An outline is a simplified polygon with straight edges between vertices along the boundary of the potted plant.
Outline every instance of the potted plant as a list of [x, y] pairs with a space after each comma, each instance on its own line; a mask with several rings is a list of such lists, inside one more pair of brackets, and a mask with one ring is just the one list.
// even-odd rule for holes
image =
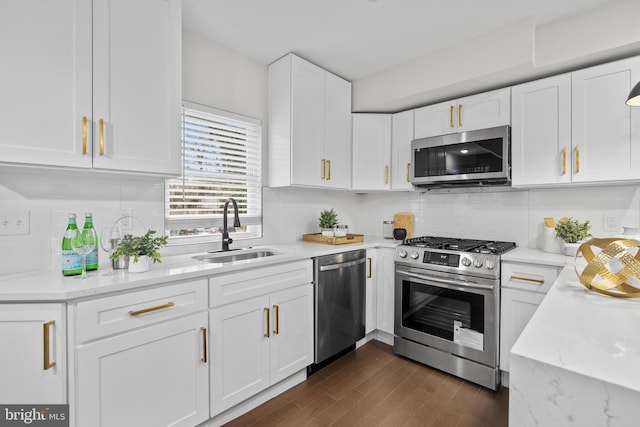
[[334, 236], [334, 228], [338, 225], [337, 215], [333, 209], [321, 211], [319, 219], [319, 225], [321, 232], [323, 236]]
[[134, 273], [148, 271], [150, 261], [157, 263], [161, 262], [161, 256], [159, 249], [165, 246], [168, 240], [168, 236], [154, 237], [156, 230], [149, 230], [142, 236], [120, 241], [114, 251], [110, 256], [111, 260], [116, 260], [121, 256], [129, 257], [129, 271]]
[[578, 248], [583, 241], [592, 236], [589, 232], [591, 227], [590, 223], [588, 220], [582, 223], [575, 219], [568, 218], [568, 219], [559, 221], [555, 227], [556, 236], [563, 240], [563, 251], [565, 255], [575, 256]]

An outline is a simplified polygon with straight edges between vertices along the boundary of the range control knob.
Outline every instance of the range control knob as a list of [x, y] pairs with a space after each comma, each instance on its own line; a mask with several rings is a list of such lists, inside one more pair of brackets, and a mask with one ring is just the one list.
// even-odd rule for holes
[[410, 256], [411, 256], [412, 259], [417, 260], [419, 257], [419, 253], [414, 251], [415, 252], [412, 252]]
[[480, 259], [475, 259], [474, 264], [475, 267], [477, 268], [481, 268], [483, 264], [482, 260]]
[[401, 249], [400, 251], [399, 249], [398, 256], [401, 258], [406, 258], [407, 254], [407, 252], [405, 250]]
[[463, 266], [467, 267], [471, 265], [472, 262], [471, 261], [469, 258], [463, 257], [461, 261], [463, 265]]
[[486, 268], [490, 270], [491, 270], [495, 268], [495, 262], [492, 260], [487, 260], [486, 263]]

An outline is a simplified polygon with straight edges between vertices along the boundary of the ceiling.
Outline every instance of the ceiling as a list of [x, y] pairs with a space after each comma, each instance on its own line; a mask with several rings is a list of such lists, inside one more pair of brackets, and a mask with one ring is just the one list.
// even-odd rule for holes
[[421, 56], [450, 47], [528, 17], [532, 17], [540, 24], [584, 11], [604, 3], [614, 3], [619, 0], [315, 0], [183, 0], [183, 24], [185, 28], [267, 65], [291, 51], [348, 80], [352, 81], [381, 71]]

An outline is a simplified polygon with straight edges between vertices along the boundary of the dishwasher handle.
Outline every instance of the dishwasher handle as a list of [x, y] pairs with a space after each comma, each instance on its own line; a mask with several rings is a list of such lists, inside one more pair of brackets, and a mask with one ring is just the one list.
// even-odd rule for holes
[[341, 263], [322, 266], [319, 267], [319, 271], [326, 271], [338, 269], [342, 268], [346, 268], [358, 265], [358, 264], [362, 264], [366, 262], [366, 258], [362, 258], [357, 260]]

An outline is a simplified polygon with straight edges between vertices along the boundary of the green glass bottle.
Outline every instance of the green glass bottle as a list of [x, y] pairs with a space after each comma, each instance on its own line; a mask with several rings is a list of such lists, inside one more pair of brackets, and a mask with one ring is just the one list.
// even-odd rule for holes
[[[96, 247], [90, 252], [86, 256], [86, 270], [89, 271], [98, 269], [98, 247], [99, 245], [98, 238], [96, 235]], [[92, 213], [86, 213], [85, 216], [84, 229], [94, 229], [92, 217]]]
[[82, 256], [72, 249], [71, 239], [77, 231], [76, 218], [75, 214], [71, 213], [68, 217], [68, 225], [62, 240], [62, 275], [67, 276], [78, 275], [82, 274]]

